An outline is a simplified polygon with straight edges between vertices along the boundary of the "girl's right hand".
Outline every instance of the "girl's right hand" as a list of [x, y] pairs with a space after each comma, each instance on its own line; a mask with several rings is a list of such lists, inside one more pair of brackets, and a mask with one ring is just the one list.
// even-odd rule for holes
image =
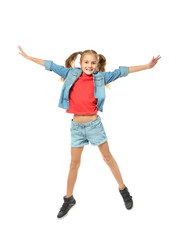
[[29, 56], [25, 53], [24, 52], [21, 47], [22, 46], [18, 46], [18, 47], [21, 52], [19, 52], [19, 54], [26, 58]]

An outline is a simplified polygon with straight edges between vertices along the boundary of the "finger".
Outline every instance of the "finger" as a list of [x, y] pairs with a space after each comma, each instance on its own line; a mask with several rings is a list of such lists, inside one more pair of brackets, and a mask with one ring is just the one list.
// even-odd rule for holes
[[19, 49], [23, 52], [22, 48], [19, 46]]
[[157, 61], [162, 57], [160, 57], [156, 59]]
[[20, 49], [23, 54], [25, 52], [21, 49]]
[[22, 53], [22, 50], [19, 46], [19, 49]]

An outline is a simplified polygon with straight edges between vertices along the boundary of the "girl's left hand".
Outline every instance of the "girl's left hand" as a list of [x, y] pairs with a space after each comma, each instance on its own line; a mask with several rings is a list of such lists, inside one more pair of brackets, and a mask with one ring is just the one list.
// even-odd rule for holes
[[154, 67], [157, 63], [158, 61], [161, 57], [159, 54], [156, 58], [153, 57], [151, 61], [148, 63], [148, 67], [150, 68]]

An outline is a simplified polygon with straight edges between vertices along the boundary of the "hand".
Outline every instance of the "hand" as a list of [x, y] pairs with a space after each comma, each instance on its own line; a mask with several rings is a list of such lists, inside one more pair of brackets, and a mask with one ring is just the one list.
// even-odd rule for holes
[[29, 56], [25, 53], [24, 52], [21, 47], [22, 46], [18, 46], [18, 47], [21, 52], [19, 52], [19, 54], [26, 58]]
[[150, 68], [154, 67], [157, 63], [158, 61], [161, 57], [159, 54], [155, 59], [153, 56], [152, 60], [148, 63], [148, 68]]

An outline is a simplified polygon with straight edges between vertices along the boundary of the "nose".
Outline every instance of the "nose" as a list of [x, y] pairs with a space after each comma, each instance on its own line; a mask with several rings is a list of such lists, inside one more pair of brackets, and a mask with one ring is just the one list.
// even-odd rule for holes
[[92, 67], [92, 64], [90, 63], [89, 62], [88, 67]]

